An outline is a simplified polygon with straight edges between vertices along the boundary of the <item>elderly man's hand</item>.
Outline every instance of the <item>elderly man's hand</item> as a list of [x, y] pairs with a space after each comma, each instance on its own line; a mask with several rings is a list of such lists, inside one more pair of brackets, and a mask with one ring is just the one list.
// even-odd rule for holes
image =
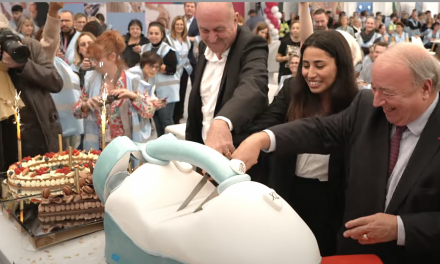
[[20, 68], [24, 66], [24, 63], [20, 64], [20, 63], [15, 62], [9, 54], [5, 52], [3, 52], [2, 55], [2, 60], [3, 64], [9, 68]]
[[206, 140], [205, 145], [214, 149], [224, 155], [230, 159], [231, 158], [231, 154], [235, 151], [235, 147], [233, 145], [232, 135], [227, 122], [223, 120], [215, 119], [212, 123], [209, 129]]
[[348, 230], [344, 232], [344, 237], [349, 238], [356, 239], [361, 244], [372, 244], [388, 242], [392, 241], [397, 240], [398, 228], [398, 223], [397, 216], [388, 214], [380, 213], [360, 218], [347, 222], [345, 226]]

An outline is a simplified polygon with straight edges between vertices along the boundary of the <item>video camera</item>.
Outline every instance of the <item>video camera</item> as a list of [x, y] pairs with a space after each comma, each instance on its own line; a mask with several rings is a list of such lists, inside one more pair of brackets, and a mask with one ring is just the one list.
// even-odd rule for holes
[[21, 39], [18, 35], [14, 34], [11, 30], [7, 28], [4, 28], [0, 30], [0, 42], [1, 48], [0, 59], [1, 61], [3, 52], [7, 52], [12, 58], [16, 63], [25, 63], [30, 56], [30, 52], [29, 48], [24, 45], [20, 44], [19, 42]]

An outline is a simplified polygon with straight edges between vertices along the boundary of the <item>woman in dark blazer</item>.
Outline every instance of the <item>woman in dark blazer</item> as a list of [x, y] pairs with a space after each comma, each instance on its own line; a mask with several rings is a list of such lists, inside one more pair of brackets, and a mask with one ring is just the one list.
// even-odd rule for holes
[[[337, 113], [348, 107], [351, 103], [358, 91], [349, 45], [345, 39], [338, 31], [324, 31], [313, 34], [306, 40], [301, 48], [301, 58], [298, 70], [297, 76], [285, 80], [283, 87], [265, 113], [257, 117], [247, 128], [247, 132], [236, 139], [240, 140], [252, 133], [258, 132], [275, 125], [313, 116], [324, 116]], [[253, 179], [261, 182], [273, 188], [285, 199], [310, 227], [316, 237], [322, 256], [336, 255], [336, 234], [342, 223], [342, 214], [344, 205], [343, 192], [345, 184], [344, 179], [344, 148], [333, 150], [330, 156], [305, 154], [305, 155], [276, 156], [264, 153], [260, 156], [258, 164], [251, 169], [248, 173]]]

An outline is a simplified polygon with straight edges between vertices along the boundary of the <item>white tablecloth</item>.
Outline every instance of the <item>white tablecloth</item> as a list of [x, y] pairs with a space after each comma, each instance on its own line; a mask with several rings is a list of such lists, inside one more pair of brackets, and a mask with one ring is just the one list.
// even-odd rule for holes
[[15, 227], [14, 220], [10, 220], [0, 211], [0, 264], [36, 264], [40, 263], [53, 264], [70, 264], [74, 263], [89, 264], [105, 264], [104, 252], [105, 242], [105, 238], [104, 231], [97, 232], [78, 238], [64, 242], [45, 248], [37, 250], [31, 245], [27, 234], [19, 232]]

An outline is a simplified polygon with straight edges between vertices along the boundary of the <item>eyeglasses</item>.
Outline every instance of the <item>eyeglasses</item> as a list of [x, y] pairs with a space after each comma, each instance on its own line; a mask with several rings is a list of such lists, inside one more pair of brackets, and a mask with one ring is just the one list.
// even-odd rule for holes
[[149, 64], [150, 67], [156, 70], [160, 70], [161, 66], [159, 65]]

